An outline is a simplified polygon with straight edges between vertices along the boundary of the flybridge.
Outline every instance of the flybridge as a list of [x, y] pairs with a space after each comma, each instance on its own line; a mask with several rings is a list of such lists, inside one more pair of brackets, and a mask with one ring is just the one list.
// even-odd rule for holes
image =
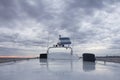
[[70, 38], [66, 37], [61, 37], [60, 39], [59, 37], [59, 42], [60, 40], [59, 44], [62, 45], [71, 44]]
[[71, 56], [73, 54], [73, 50], [72, 47], [70, 47], [71, 42], [69, 37], [61, 37], [61, 35], [59, 35], [59, 41], [56, 45], [52, 45], [54, 46], [48, 48], [47, 53], [48, 54], [50, 49], [53, 48], [64, 48], [72, 50], [71, 51]]
[[58, 47], [62, 47], [61, 46], [63, 47], [66, 46], [70, 46], [71, 42], [69, 37], [61, 37], [61, 35], [59, 35], [59, 41], [56, 46]]

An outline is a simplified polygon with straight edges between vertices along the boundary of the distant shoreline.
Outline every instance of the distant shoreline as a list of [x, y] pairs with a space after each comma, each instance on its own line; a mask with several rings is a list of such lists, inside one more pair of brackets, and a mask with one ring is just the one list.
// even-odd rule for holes
[[99, 61], [109, 62], [120, 63], [120, 56], [107, 56], [105, 57], [96, 57], [96, 60]]
[[14, 62], [18, 61], [23, 60], [36, 59], [34, 58], [0, 58], [0, 63], [10, 62]]
[[[110, 56], [108, 57], [96, 57], [96, 61], [100, 61], [109, 62], [120, 63], [120, 56]], [[22, 60], [26, 60], [33, 59], [39, 59], [36, 57], [32, 58], [0, 58], [0, 63], [11, 62], [13, 61], [14, 62]]]

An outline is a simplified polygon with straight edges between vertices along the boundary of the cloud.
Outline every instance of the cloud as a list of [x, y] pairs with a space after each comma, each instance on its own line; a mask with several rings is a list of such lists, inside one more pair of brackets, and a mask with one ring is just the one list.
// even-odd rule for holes
[[[57, 42], [58, 35], [61, 34], [64, 36], [70, 36], [75, 46], [80, 46], [84, 44], [88, 44], [89, 46], [94, 44], [98, 44], [103, 45], [103, 44], [107, 45], [103, 47], [115, 49], [119, 49], [120, 25], [119, 27], [120, 20], [119, 18], [120, 10], [119, 6], [120, 4], [119, 0], [98, 0], [100, 1], [94, 0], [51, 0], [53, 1], [47, 0], [10, 0], [12, 1], [6, 0], [0, 0], [0, 46], [3, 47], [20, 49], [21, 48], [28, 49], [30, 46], [30, 49], [38, 47], [38, 46], [45, 48], [47, 44], [49, 38], [49, 44], [51, 45]], [[11, 46], [14, 45], [16, 46]]]

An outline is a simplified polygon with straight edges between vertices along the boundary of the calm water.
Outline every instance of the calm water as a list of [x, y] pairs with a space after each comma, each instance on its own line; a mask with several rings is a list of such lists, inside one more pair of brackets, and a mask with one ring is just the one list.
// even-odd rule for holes
[[114, 63], [94, 62], [96, 63], [84, 62], [81, 60], [83, 59], [77, 60], [45, 60], [34, 59], [34, 60], [21, 61], [15, 62], [4, 63], [0, 64], [0, 80], [120, 80], [120, 64]]

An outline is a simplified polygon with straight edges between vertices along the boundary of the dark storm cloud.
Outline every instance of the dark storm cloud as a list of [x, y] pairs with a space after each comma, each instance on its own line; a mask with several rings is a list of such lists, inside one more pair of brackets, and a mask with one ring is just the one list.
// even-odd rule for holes
[[[111, 4], [111, 6], [117, 3], [118, 3], [118, 1], [112, 0], [99, 0], [101, 1], [95, 0], [76, 0], [78, 1], [74, 1], [69, 4], [69, 6], [65, 12], [64, 18], [63, 18], [64, 20], [62, 24], [62, 25], [64, 29], [64, 25], [65, 27], [70, 33], [71, 31], [71, 36], [74, 36], [76, 39], [76, 41], [78, 37], [78, 42], [81, 43], [93, 42], [100, 41], [98, 42], [103, 42], [104, 44], [104, 39], [110, 36], [105, 35], [107, 34], [105, 33], [107, 32], [106, 29], [107, 31], [110, 27], [108, 28], [109, 27], [104, 25], [107, 23], [103, 23], [103, 21], [98, 18], [96, 20], [94, 17], [96, 11], [104, 11], [104, 8], [107, 8], [108, 4], [110, 6]], [[92, 25], [87, 25], [92, 27], [90, 28], [86, 28], [88, 27], [84, 26], [84, 30], [81, 29], [81, 26], [83, 25], [79, 25], [79, 26], [75, 24], [82, 23], [84, 21], [86, 21], [87, 24], [87, 19], [90, 19], [87, 17], [91, 17], [91, 20]], [[116, 32], [112, 30], [112, 33], [116, 33], [117, 34]], [[83, 31], [79, 31], [78, 29], [82, 30]], [[98, 30], [102, 30], [103, 31], [98, 31]], [[93, 20], [94, 22], [93, 24], [92, 22]], [[97, 29], [94, 28], [96, 27]], [[98, 32], [95, 31], [97, 30]], [[79, 18], [79, 22], [78, 20]]]
[[[81, 0], [73, 1], [74, 0], [70, 1], [70, 5], [73, 5], [69, 7], [72, 8], [83, 8], [85, 10], [87, 11], [85, 12], [90, 11], [92, 12], [93, 9], [102, 9], [107, 6], [106, 5], [106, 4], [110, 4], [110, 5], [115, 3], [119, 1], [120, 0], [98, 0], [100, 1], [96, 0]], [[88, 14], [89, 14], [89, 13], [88, 12]]]
[[16, 6], [15, 1], [14, 0], [8, 1], [10, 0], [0, 0], [0, 20], [4, 20], [7, 21], [13, 19], [17, 17]]
[[17, 37], [17, 34], [9, 35], [11, 34], [0, 34], [0, 42], [14, 42]]
[[70, 36], [74, 36], [80, 38], [80, 37], [84, 38], [82, 37], [87, 38], [84, 36], [88, 36], [88, 35], [90, 36], [91, 35], [92, 37], [94, 32], [92, 32], [89, 30], [87, 34], [87, 31], [83, 32], [79, 32], [78, 29], [80, 26], [76, 25], [77, 24], [82, 22], [83, 21], [85, 20], [83, 19], [89, 16], [91, 16], [95, 13], [94, 12], [93, 10], [100, 9], [104, 8], [104, 5], [102, 0], [98, 1], [94, 0], [78, 0], [76, 1], [68, 1], [67, 3], [68, 5], [64, 12], [58, 16], [56, 21], [53, 21], [56, 23], [57, 21], [58, 19], [58, 21], [61, 20], [61, 22], [59, 24], [54, 24], [53, 22], [52, 26], [50, 26], [50, 29], [48, 28], [49, 30], [51, 29], [52, 31], [50, 32], [54, 32], [54, 29], [52, 29], [51, 28], [52, 27], [56, 29], [57, 27], [58, 31], [60, 29], [66, 29], [69, 33], [74, 34]]
[[[52, 12], [51, 15], [49, 11], [46, 11], [46, 7], [49, 7], [49, 5], [47, 6], [43, 4], [47, 4], [46, 3], [42, 1], [44, 0], [33, 0], [35, 1], [31, 0], [30, 1], [28, 0], [9, 0], [11, 1], [7, 0], [0, 0], [0, 14], [1, 12], [0, 16], [3, 21], [4, 19], [7, 20], [18, 19], [18, 17], [21, 17], [25, 18], [22, 16], [20, 16], [24, 13], [30, 17], [32, 17], [39, 20], [42, 18], [43, 20], [43, 18], [48, 19], [49, 17], [52, 18], [49, 16], [52, 16]], [[76, 0], [78, 1], [70, 0], [65, 0], [64, 3], [65, 1], [67, 5], [68, 4], [67, 8], [66, 8], [67, 10], [63, 12], [65, 13], [61, 15], [65, 15], [66, 18], [68, 16], [70, 18], [69, 16], [74, 17], [75, 17], [74, 14], [76, 12], [72, 13], [71, 11], [73, 10], [73, 11], [78, 9], [80, 8], [82, 9], [89, 14], [94, 11], [92, 10], [95, 9], [101, 9], [105, 7], [105, 3], [109, 3], [111, 4], [115, 3], [115, 0], [105, 0], [107, 1], [102, 0], [96, 1], [98, 0]], [[31, 1], [35, 3], [32, 5], [33, 4], [29, 2]], [[53, 13], [54, 15], [54, 10]], [[88, 12], [89, 11], [91, 12]]]
[[40, 0], [36, 0], [34, 1], [34, 5], [30, 4], [28, 0], [21, 0], [19, 1], [20, 5], [20, 6], [23, 11], [22, 12], [26, 14], [30, 17], [37, 19], [41, 18], [45, 15], [44, 12], [45, 14], [44, 7], [44, 6]]
[[46, 47], [46, 44], [45, 46], [46, 42], [47, 41], [38, 41], [32, 40], [34, 41], [30, 40], [26, 40], [22, 41], [16, 41], [16, 43], [26, 46], [39, 46]]
[[[12, 1], [6, 0], [0, 0], [0, 5], [1, 3], [0, 8], [1, 6], [0, 11], [1, 14], [0, 15], [1, 20], [4, 20], [5, 18], [5, 21], [11, 20], [16, 19], [14, 20], [21, 18], [25, 18], [27, 16], [34, 18], [34, 19], [42, 21], [41, 20], [47, 19], [47, 21], [50, 20], [54, 20], [54, 18], [58, 15], [54, 13], [56, 11], [53, 11], [53, 14], [48, 11], [46, 11], [46, 7], [49, 7], [49, 5], [47, 6], [43, 4], [47, 4], [41, 0], [34, 0], [36, 1], [30, 0], [35, 3], [33, 4], [35, 5], [30, 4], [29, 0], [10, 0]], [[88, 15], [92, 12], [93, 14], [93, 9], [99, 9], [104, 8], [104, 3], [107, 2], [111, 2], [111, 0], [103, 1], [105, 0], [96, 1], [98, 0], [79, 0], [75, 1], [71, 0], [72, 1], [65, 0], [66, 4], [68, 4], [67, 8], [66, 6], [66, 11], [62, 12], [64, 13], [59, 16], [58, 14], [59, 17], [57, 18], [60, 19], [62, 18], [63, 20], [62, 24], [64, 25], [65, 24], [69, 24], [69, 23], [74, 21], [74, 17], [75, 19], [77, 15], [73, 14], [75, 13], [79, 13], [77, 12], [77, 10], [81, 9], [80, 8], [84, 10], [86, 14], [88, 11]], [[64, 21], [71, 21], [69, 22], [65, 22], [64, 24]], [[81, 15], [82, 15], [82, 13], [80, 13], [78, 14]], [[54, 16], [52, 15], [55, 14]], [[25, 14], [26, 16], [24, 16]]]
[[17, 51], [17, 49], [9, 48], [8, 48], [0, 47], [0, 55], [12, 55], [10, 54], [15, 55]]
[[[40, 46], [44, 47], [44, 44], [46, 44], [47, 41], [43, 39], [41, 40], [28, 40], [26, 39], [24, 40], [20, 38], [19, 34], [11, 34], [13, 35], [5, 34], [0, 34], [0, 40], [1, 44], [3, 42], [11, 42], [16, 44], [20, 44], [24, 46]], [[45, 45], [45, 46], [46, 46], [47, 45]]]
[[[24, 55], [29, 56], [39, 51], [35, 50], [28, 50], [24, 49], [10, 48], [4, 47], [0, 47], [0, 56], [14, 56], [12, 55], [17, 56], [19, 56]], [[30, 53], [31, 53], [31, 54], [30, 55]]]
[[112, 46], [111, 44], [110, 49], [120, 49], [120, 38], [118, 36], [116, 39], [115, 37], [112, 41]]

